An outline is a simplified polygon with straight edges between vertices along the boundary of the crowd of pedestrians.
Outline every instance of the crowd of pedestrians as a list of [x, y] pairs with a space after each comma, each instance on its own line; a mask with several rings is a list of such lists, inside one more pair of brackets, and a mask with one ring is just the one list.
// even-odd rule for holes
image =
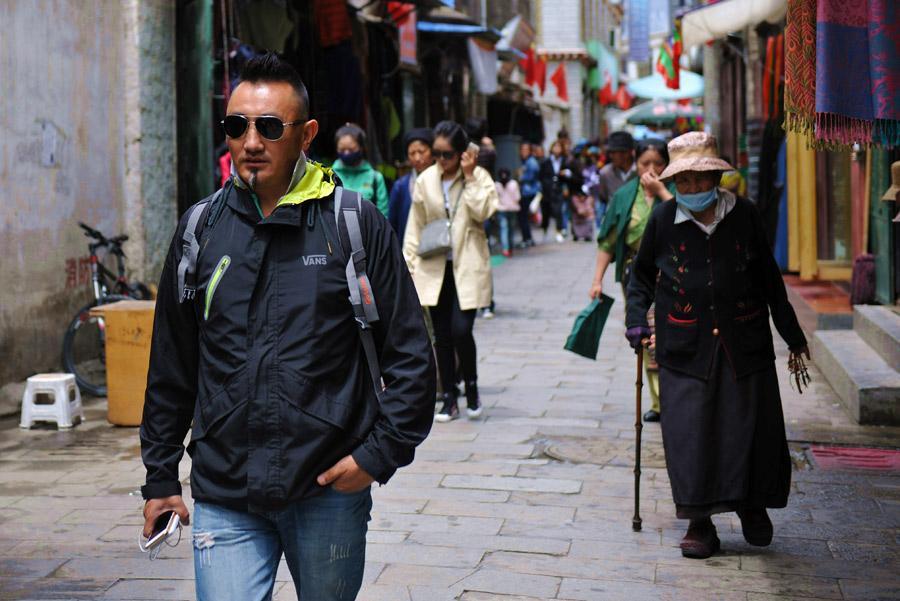
[[354, 598], [362, 583], [372, 482], [386, 483], [398, 468], [408, 465], [433, 425], [460, 418], [460, 395], [470, 419], [482, 418], [474, 325], [478, 310], [494, 304], [488, 221], [498, 219], [500, 253], [512, 256], [517, 225], [523, 250], [535, 245], [532, 224], [539, 224], [544, 242], [597, 239], [599, 246], [590, 296], [602, 295], [604, 274], [613, 261], [626, 297], [626, 338], [635, 351], [646, 354], [653, 405], [644, 420], [660, 422], [677, 517], [690, 523], [680, 546], [684, 557], [707, 558], [720, 548], [711, 514], [737, 511], [748, 543], [769, 545], [774, 530], [765, 509], [785, 506], [790, 487], [790, 468], [768, 316], [790, 347], [792, 367], [801, 366], [808, 350], [754, 206], [719, 183], [734, 168], [718, 156], [713, 136], [695, 131], [669, 141], [635, 141], [624, 131], [609, 135], [606, 152], [584, 140], [573, 146], [565, 133], [551, 142], [545, 159], [541, 145], [521, 145], [519, 169], [498, 168], [494, 142], [451, 121], [408, 132], [403, 140], [410, 170], [389, 189], [382, 174], [369, 163], [365, 130], [352, 123], [337, 129], [334, 140], [338, 158], [330, 168], [308, 159], [307, 152], [319, 129], [297, 71], [271, 53], [249, 60], [229, 101], [223, 125], [234, 166], [223, 188], [188, 210], [177, 227], [159, 285], [141, 438], [142, 457], [147, 470], [144, 536], [170, 511], [189, 524], [178, 468], [189, 429], [194, 511], [195, 568], [198, 600], [270, 598], [282, 554], [303, 597], [325, 601]]

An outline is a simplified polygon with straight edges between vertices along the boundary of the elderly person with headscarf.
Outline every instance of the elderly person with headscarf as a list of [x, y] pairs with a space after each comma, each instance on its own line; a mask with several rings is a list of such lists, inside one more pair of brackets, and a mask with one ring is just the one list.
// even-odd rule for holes
[[691, 132], [673, 139], [667, 146], [671, 161], [659, 178], [675, 180], [675, 202], [662, 203], [651, 213], [627, 288], [626, 336], [635, 350], [648, 343], [649, 333], [647, 310], [655, 300], [656, 358], [660, 368], [661, 424], [667, 467], [678, 518], [691, 520], [680, 546], [683, 557], [706, 558], [718, 551], [720, 544], [711, 514], [736, 511], [741, 521], [744, 538], [752, 545], [765, 546], [771, 542], [774, 530], [765, 508], [783, 508], [787, 504], [791, 473], [769, 316], [791, 351], [791, 365], [808, 352], [807, 342], [788, 299], [782, 277], [768, 245], [760, 216], [750, 202], [718, 187], [721, 174], [732, 167], [718, 157], [715, 138], [703, 132]]

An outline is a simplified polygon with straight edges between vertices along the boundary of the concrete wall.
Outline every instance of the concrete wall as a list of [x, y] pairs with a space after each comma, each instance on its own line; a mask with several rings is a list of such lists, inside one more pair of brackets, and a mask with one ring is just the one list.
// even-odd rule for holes
[[90, 298], [87, 242], [76, 222], [83, 221], [110, 235], [126, 232], [132, 237], [125, 247], [134, 277], [156, 281], [175, 219], [174, 86], [174, 3], [161, 0], [7, 0], [0, 3], [0, 77], [4, 90], [0, 98], [0, 289], [0, 384], [58, 367], [63, 331], [74, 310]]

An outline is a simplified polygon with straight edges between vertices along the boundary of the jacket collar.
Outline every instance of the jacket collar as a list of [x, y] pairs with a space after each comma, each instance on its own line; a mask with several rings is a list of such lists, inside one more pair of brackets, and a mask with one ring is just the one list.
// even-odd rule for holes
[[[336, 186], [333, 170], [309, 159], [302, 153], [295, 166], [287, 193], [279, 199], [274, 212], [266, 219], [267, 223], [295, 222], [299, 222], [298, 211], [285, 210], [289, 207], [299, 205], [306, 201], [328, 197]], [[229, 195], [228, 204], [236, 211], [256, 221], [262, 220], [255, 195], [248, 185], [239, 175], [232, 164], [232, 182], [242, 193]]]

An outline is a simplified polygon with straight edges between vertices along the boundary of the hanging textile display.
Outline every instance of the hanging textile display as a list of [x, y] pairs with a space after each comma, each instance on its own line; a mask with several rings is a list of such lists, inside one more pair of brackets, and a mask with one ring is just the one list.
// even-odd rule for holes
[[817, 147], [839, 148], [858, 143], [864, 146], [892, 147], [900, 145], [900, 50], [897, 42], [900, 31], [900, 6], [893, 0], [858, 0], [854, 2], [837, 2], [826, 0], [788, 0], [786, 64], [785, 62], [787, 127], [798, 132], [813, 132], [813, 142]]
[[786, 116], [786, 126], [789, 130], [801, 133], [811, 133], [815, 119], [816, 37], [816, 0], [789, 0], [785, 33], [786, 48], [785, 57], [785, 95], [784, 104]]
[[468, 37], [467, 44], [469, 59], [477, 91], [482, 94], [489, 95], [496, 93], [497, 89], [497, 52], [493, 44], [472, 37]]

